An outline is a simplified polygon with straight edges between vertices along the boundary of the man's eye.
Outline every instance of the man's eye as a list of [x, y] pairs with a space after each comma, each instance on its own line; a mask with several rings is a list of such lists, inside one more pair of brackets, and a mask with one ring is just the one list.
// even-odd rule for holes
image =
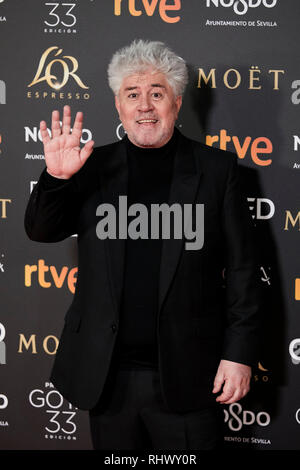
[[136, 98], [137, 96], [137, 94], [135, 93], [131, 93], [129, 96], [129, 98]]
[[162, 94], [158, 92], [154, 92], [153, 95], [154, 98], [159, 98], [163, 95]]

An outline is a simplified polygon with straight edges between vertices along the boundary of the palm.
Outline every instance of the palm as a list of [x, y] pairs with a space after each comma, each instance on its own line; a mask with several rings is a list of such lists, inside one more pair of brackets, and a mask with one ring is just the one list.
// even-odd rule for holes
[[93, 141], [90, 141], [80, 150], [80, 140], [82, 132], [82, 113], [78, 111], [71, 134], [71, 114], [69, 106], [65, 106], [64, 110], [62, 128], [60, 125], [58, 111], [53, 111], [52, 116], [52, 138], [50, 138], [45, 121], [40, 122], [40, 128], [44, 146], [44, 155], [48, 172], [55, 177], [67, 179], [77, 172], [83, 165], [92, 152]]
[[52, 140], [44, 145], [44, 154], [47, 167], [50, 173], [55, 174], [73, 174], [79, 170], [81, 166], [80, 153], [80, 147], [79, 149], [80, 142], [77, 137], [71, 136], [62, 135], [54, 138]]

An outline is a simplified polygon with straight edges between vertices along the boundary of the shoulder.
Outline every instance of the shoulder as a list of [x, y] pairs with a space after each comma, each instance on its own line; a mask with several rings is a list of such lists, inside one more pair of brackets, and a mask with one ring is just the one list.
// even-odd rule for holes
[[221, 149], [217, 147], [210, 146], [201, 142], [190, 138], [182, 134], [181, 135], [182, 140], [185, 147], [189, 145], [198, 164], [204, 169], [226, 170], [227, 169], [238, 161], [237, 155], [233, 152], [226, 150]]

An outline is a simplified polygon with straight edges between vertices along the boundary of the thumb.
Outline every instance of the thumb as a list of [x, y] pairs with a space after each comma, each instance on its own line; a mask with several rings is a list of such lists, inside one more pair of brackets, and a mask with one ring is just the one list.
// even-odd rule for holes
[[214, 381], [214, 387], [212, 393], [216, 393], [220, 391], [224, 381], [224, 375], [221, 373], [217, 373], [217, 374]]
[[88, 142], [87, 142], [81, 150], [80, 154], [80, 158], [83, 164], [85, 163], [88, 158], [91, 154], [93, 150], [94, 141], [92, 140]]

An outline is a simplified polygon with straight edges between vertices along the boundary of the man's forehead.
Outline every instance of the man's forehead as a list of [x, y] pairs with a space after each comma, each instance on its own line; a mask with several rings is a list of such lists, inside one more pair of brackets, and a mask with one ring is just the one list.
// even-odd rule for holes
[[126, 77], [122, 80], [121, 88], [126, 89], [134, 87], [145, 86], [151, 87], [158, 86], [166, 88], [168, 87], [168, 83], [165, 74], [160, 72], [156, 72], [152, 73], [147, 72], [143, 73], [133, 74]]

